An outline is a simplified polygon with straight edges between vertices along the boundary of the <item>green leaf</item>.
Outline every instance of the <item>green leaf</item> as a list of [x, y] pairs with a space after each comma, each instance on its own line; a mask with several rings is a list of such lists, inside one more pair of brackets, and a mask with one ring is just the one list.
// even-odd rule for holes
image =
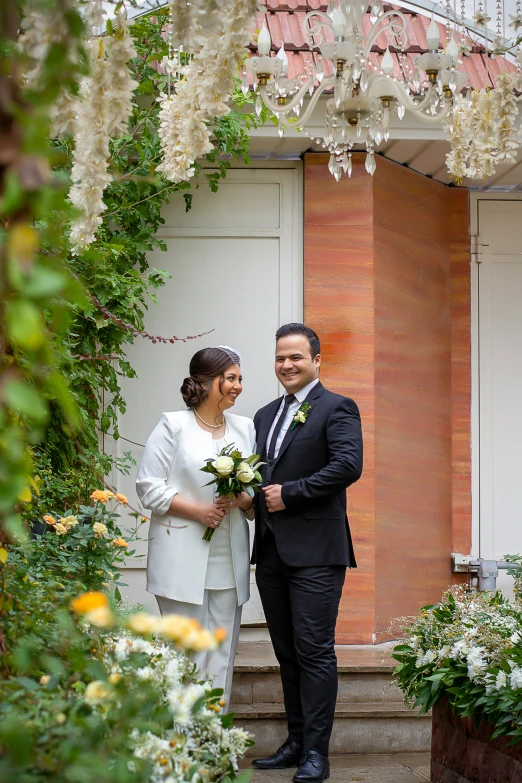
[[9, 337], [13, 344], [22, 349], [33, 350], [38, 348], [43, 344], [45, 337], [42, 317], [40, 311], [31, 302], [19, 299], [6, 302], [6, 318]]
[[43, 398], [35, 385], [19, 380], [11, 380], [6, 382], [4, 389], [5, 400], [10, 407], [25, 419], [41, 424], [46, 421], [48, 414], [47, 406]]
[[28, 297], [36, 299], [47, 299], [62, 291], [67, 281], [65, 274], [47, 268], [35, 267], [25, 285], [25, 293]]

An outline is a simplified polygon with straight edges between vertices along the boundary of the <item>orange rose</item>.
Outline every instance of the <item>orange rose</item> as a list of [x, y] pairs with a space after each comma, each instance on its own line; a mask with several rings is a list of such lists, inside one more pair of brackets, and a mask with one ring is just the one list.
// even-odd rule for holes
[[78, 596], [71, 601], [71, 608], [78, 614], [84, 614], [90, 611], [104, 607], [108, 607], [109, 603], [107, 595], [98, 591], [89, 591]]
[[220, 627], [215, 630], [214, 635], [215, 638], [218, 643], [222, 643], [226, 638], [227, 637], [227, 633], [226, 629]]
[[125, 539], [121, 538], [115, 538], [117, 539], [113, 539], [112, 543], [116, 546], [118, 547], [127, 548], [128, 547], [128, 543]]
[[118, 502], [124, 505], [128, 505], [128, 500], [126, 496], [120, 493], [116, 493], [115, 497]]
[[114, 497], [114, 493], [110, 491], [106, 490], [96, 490], [91, 493], [90, 498], [96, 502], [100, 502], [104, 504], [110, 499]]
[[48, 524], [51, 525], [55, 525], [57, 521], [52, 515], [47, 514], [43, 516], [43, 520]]

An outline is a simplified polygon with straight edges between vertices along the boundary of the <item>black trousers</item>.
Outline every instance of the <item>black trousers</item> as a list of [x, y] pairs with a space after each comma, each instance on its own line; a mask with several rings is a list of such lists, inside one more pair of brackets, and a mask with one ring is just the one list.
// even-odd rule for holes
[[256, 579], [275, 654], [279, 662], [290, 738], [302, 745], [305, 752], [313, 749], [327, 756], [334, 717], [338, 683], [337, 662], [334, 646], [335, 627], [346, 570], [345, 566], [292, 567], [285, 564], [279, 556], [273, 533], [268, 529], [259, 543], [256, 572]]

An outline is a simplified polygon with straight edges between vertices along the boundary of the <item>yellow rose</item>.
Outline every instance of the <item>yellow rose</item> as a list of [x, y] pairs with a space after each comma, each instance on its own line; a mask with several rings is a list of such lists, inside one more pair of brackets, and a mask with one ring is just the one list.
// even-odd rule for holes
[[112, 544], [117, 547], [127, 548], [128, 546], [128, 542], [124, 539], [120, 537], [120, 538], [113, 539]]
[[92, 705], [98, 704], [106, 700], [110, 696], [110, 691], [108, 687], [104, 682], [97, 680], [98, 681], [93, 681], [87, 685], [84, 696], [85, 701], [89, 704]]
[[120, 493], [116, 493], [115, 497], [117, 501], [118, 502], [124, 505], [128, 505], [128, 500], [126, 496]]
[[50, 675], [42, 675], [42, 676], [40, 679], [40, 684], [43, 686], [47, 685], [51, 678]]
[[55, 526], [55, 530], [57, 535], [65, 535], [67, 532], [67, 527], [63, 524], [61, 522], [57, 522]]
[[60, 523], [64, 525], [68, 528], [76, 526], [80, 523], [79, 522], [78, 518], [74, 515], [70, 515], [68, 516], [60, 519], [59, 522]]
[[110, 683], [114, 685], [121, 681], [122, 677], [123, 676], [119, 673], [113, 672], [115, 673], [111, 673], [108, 679]]
[[67, 716], [62, 712], [61, 712], [57, 714], [55, 719], [58, 724], [61, 725], [65, 723], [67, 719]]
[[86, 612], [84, 616], [86, 621], [91, 625], [100, 628], [109, 628], [113, 626], [115, 621], [114, 616], [109, 607], [100, 606]]
[[218, 646], [213, 633], [206, 629], [203, 629], [198, 632], [194, 632], [181, 639], [181, 645], [186, 649], [201, 652], [207, 650], [214, 650]]
[[138, 634], [152, 634], [156, 632], [158, 628], [158, 619], [152, 615], [145, 612], [138, 612], [138, 613], [131, 615], [127, 618], [127, 627], [131, 630]]
[[93, 530], [96, 536], [97, 537], [104, 536], [107, 532], [107, 528], [105, 524], [99, 522], [95, 522], [93, 525]]
[[107, 595], [99, 591], [89, 591], [78, 596], [71, 601], [71, 608], [78, 614], [85, 614], [85, 613], [101, 607], [109, 607], [109, 601]]
[[190, 635], [201, 631], [201, 627], [199, 623], [192, 618], [188, 618], [181, 615], [171, 614], [162, 616], [157, 622], [157, 631], [168, 638], [174, 641], [180, 641]]

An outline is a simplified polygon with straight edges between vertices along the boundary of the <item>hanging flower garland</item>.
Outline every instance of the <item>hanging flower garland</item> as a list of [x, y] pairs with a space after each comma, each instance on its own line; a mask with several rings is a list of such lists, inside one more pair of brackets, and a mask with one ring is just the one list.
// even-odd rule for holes
[[[164, 158], [158, 169], [165, 177], [174, 183], [189, 179], [194, 173], [193, 161], [212, 150], [211, 131], [208, 124], [211, 119], [226, 115], [229, 110], [227, 103], [233, 90], [234, 78], [238, 73], [246, 53], [246, 47], [251, 37], [250, 31], [257, 11], [257, 0], [229, 0], [221, 5], [221, 25], [208, 36], [200, 35], [200, 47], [188, 64], [177, 71], [179, 77], [175, 84], [175, 90], [171, 95], [161, 94], [160, 123], [159, 132]], [[179, 64], [175, 59], [169, 66], [174, 73]]]
[[111, 139], [125, 133], [132, 110], [133, 93], [138, 85], [130, 76], [127, 62], [137, 56], [125, 14], [118, 11], [113, 26], [113, 34], [108, 38], [92, 38], [87, 45], [90, 61], [90, 75], [81, 85], [76, 115], [76, 131], [71, 175], [72, 185], [69, 195], [71, 202], [81, 211], [81, 215], [72, 226], [71, 239], [75, 253], [94, 241], [96, 229], [103, 223], [101, 215], [106, 208], [103, 199], [103, 192], [112, 179], [109, 169], [109, 146]]
[[459, 96], [455, 102], [454, 110], [447, 116], [444, 127], [447, 138], [451, 146], [451, 152], [445, 157], [449, 172], [459, 184], [465, 176], [475, 179], [483, 179], [495, 173], [495, 166], [499, 163], [515, 162], [515, 152], [522, 144], [516, 136], [515, 122], [518, 112], [516, 91], [522, 91], [522, 74], [503, 72], [497, 77], [495, 89], [485, 88], [473, 91], [469, 97]]

